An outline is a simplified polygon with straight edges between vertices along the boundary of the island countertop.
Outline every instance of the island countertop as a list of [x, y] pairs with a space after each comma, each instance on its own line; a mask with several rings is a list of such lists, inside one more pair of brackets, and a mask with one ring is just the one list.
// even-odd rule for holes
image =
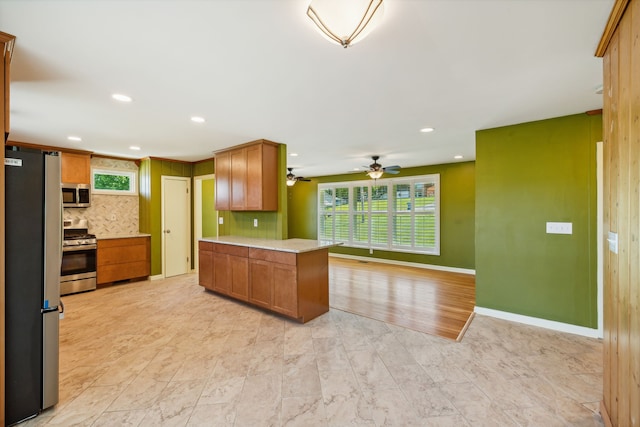
[[286, 252], [299, 253], [308, 252], [341, 245], [334, 243], [325, 241], [306, 239], [297, 239], [299, 238], [280, 240], [255, 238], [239, 236], [221, 236], [217, 237], [204, 237], [199, 241], [248, 247], [253, 248], [272, 250]]

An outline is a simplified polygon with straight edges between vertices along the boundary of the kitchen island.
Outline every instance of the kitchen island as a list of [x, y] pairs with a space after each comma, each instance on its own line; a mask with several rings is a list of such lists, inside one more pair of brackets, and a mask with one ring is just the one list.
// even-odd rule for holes
[[199, 284], [209, 290], [287, 316], [303, 323], [329, 311], [328, 273], [328, 248], [336, 244], [314, 240], [300, 239], [274, 240], [232, 236], [223, 236], [215, 238], [204, 238], [199, 240]]

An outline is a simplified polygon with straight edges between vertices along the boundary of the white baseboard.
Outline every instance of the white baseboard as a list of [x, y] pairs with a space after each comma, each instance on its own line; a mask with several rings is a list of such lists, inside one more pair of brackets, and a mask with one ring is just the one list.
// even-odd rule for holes
[[597, 329], [589, 328], [560, 322], [538, 318], [507, 312], [486, 308], [476, 306], [474, 312], [478, 314], [529, 325], [557, 331], [575, 334], [592, 338], [602, 338], [602, 332]]
[[435, 265], [418, 263], [401, 261], [372, 257], [366, 257], [353, 255], [334, 253], [329, 253], [329, 256], [333, 257], [349, 259], [368, 262], [372, 262], [413, 267], [458, 273], [475, 275], [475, 269], [468, 269], [453, 267]]
[[150, 276], [149, 279], [151, 281], [164, 279], [164, 276], [161, 274], [158, 275]]

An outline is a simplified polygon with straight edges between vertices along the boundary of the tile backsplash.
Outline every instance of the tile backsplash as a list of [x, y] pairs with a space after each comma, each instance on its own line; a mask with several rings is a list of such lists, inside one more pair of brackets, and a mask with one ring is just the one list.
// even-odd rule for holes
[[[139, 229], [139, 199], [137, 195], [132, 196], [92, 194], [91, 206], [87, 208], [65, 208], [63, 214], [64, 220], [72, 220], [74, 224], [81, 220], [88, 220], [89, 232], [98, 236], [105, 235], [124, 234], [128, 235], [138, 233]], [[137, 165], [132, 161], [101, 158], [91, 158], [91, 166], [95, 167], [126, 170], [138, 170]]]

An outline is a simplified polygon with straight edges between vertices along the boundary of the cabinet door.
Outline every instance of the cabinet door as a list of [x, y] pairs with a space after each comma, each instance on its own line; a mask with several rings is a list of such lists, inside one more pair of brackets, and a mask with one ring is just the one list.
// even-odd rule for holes
[[86, 154], [80, 154], [61, 152], [61, 180], [63, 183], [90, 184], [91, 182], [90, 159], [90, 155]]
[[246, 149], [239, 149], [230, 152], [231, 174], [231, 210], [245, 210], [246, 208], [247, 174]]
[[231, 272], [231, 282], [230, 295], [236, 298], [244, 301], [248, 301], [249, 287], [249, 272], [248, 259], [249, 258], [229, 255], [229, 265]]
[[215, 158], [215, 204], [216, 210], [230, 210], [230, 173], [231, 169], [230, 162], [230, 156], [228, 152], [217, 154]]
[[273, 286], [272, 309], [285, 315], [298, 318], [298, 301], [297, 278], [297, 271], [295, 266], [283, 264], [273, 263], [272, 268]]
[[251, 146], [246, 148], [246, 163], [247, 167], [246, 176], [246, 206], [247, 210], [258, 210], [262, 209], [263, 195], [263, 173], [262, 153], [263, 149], [262, 145]]
[[250, 272], [249, 289], [249, 301], [254, 304], [267, 308], [271, 308], [272, 297], [271, 293], [273, 280], [272, 271], [272, 263], [260, 260], [249, 259]]
[[226, 254], [222, 254], [215, 252], [213, 254], [213, 287], [215, 291], [225, 294], [229, 294], [231, 287], [231, 274], [229, 266], [229, 256]]
[[210, 251], [205, 251], [201, 250], [199, 253], [199, 268], [198, 272], [199, 276], [199, 285], [211, 290], [213, 290], [213, 253]]

